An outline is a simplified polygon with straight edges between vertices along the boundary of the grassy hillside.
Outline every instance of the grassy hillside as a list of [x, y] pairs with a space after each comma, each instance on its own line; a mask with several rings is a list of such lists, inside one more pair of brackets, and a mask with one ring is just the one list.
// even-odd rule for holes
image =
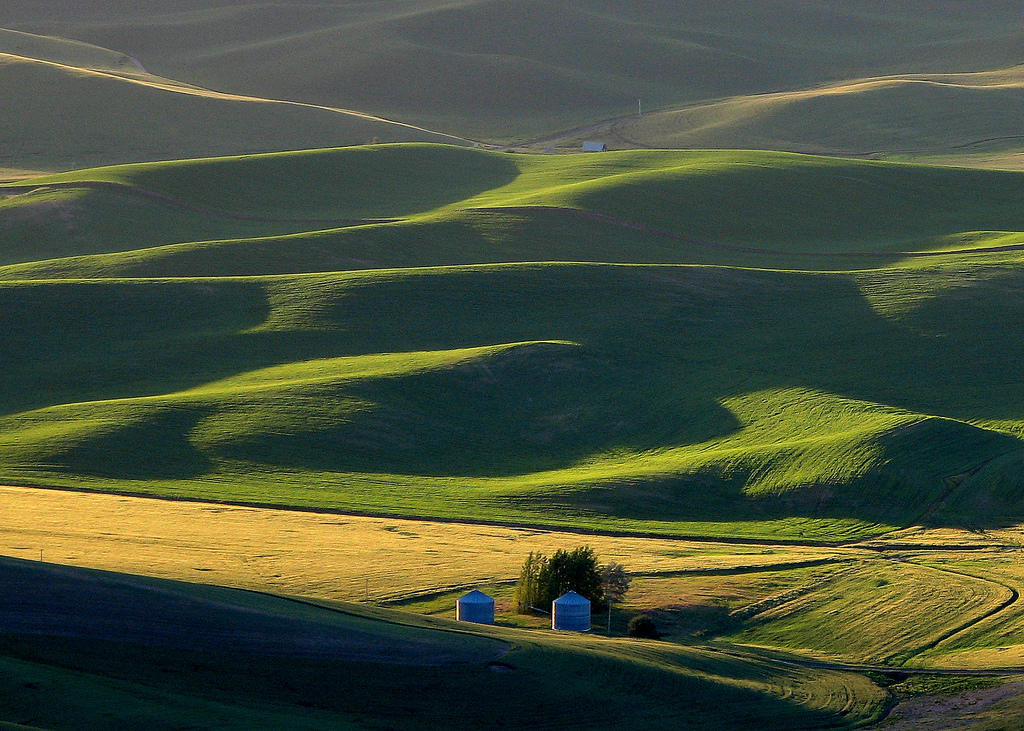
[[[848, 276], [746, 274], [641, 268], [548, 266], [243, 281], [157, 281], [10, 285], [3, 288], [9, 369], [5, 387], [2, 449], [7, 477], [128, 490], [384, 512], [612, 526], [680, 532], [803, 534], [819, 538], [919, 520], [955, 484], [945, 481], [999, 457], [1003, 466], [977, 483], [979, 504], [932, 520], [989, 521], [1017, 514], [1019, 443], [1011, 434], [970, 425], [998, 420], [1001, 431], [1016, 423], [1020, 398], [1006, 377], [1006, 343], [986, 332], [1016, 314], [1002, 300], [1017, 278], [988, 280], [993, 296], [977, 316], [947, 323], [941, 295], [895, 322], [876, 314]], [[972, 354], [970, 362], [950, 356], [959, 349]], [[902, 272], [895, 271], [887, 286], [898, 287]]]
[[[954, 3], [883, 2], [872, 0], [845, 3], [776, 1], [711, 4], [698, 1], [614, 3], [593, 0], [553, 3], [542, 0], [393, 0], [377, 3], [230, 3], [225, 0], [196, 0], [150, 7], [105, 0], [64, 7], [61, 3], [14, 0], [0, 9], [0, 27], [90, 43], [135, 58], [152, 73], [220, 91], [359, 110], [475, 138], [505, 140], [547, 135], [557, 130], [634, 114], [639, 98], [649, 110], [770, 92], [793, 91], [861, 78], [897, 74], [982, 72], [1021, 63], [1021, 19], [1012, 2], [987, 3], [983, 10]], [[955, 99], [920, 100], [922, 116], [959, 114]], [[857, 116], [870, 114], [878, 103], [851, 97]], [[681, 121], [664, 139], [687, 134], [688, 122]], [[913, 130], [898, 129], [897, 141]]]
[[[998, 584], [908, 563], [891, 563], [864, 567], [846, 574], [821, 589], [759, 614], [749, 626], [729, 637], [735, 642], [790, 648], [835, 660], [899, 664], [900, 659], [928, 647], [954, 628], [976, 621], [1005, 603], [1011, 592]], [[943, 667], [957, 664], [956, 658], [945, 655], [941, 661]], [[832, 621], [832, 617], [842, 617], [843, 621]]]
[[[433, 146], [377, 147], [107, 168], [37, 180], [57, 187], [7, 199], [3, 212], [21, 222], [50, 196], [81, 195], [82, 253], [108, 248], [108, 254], [11, 265], [0, 271], [6, 376], [0, 388], [0, 458], [6, 480], [346, 510], [699, 534], [836, 540], [918, 522], [991, 526], [1020, 519], [1024, 395], [1017, 385], [1022, 177], [1012, 173], [830, 160], [775, 153], [640, 152], [570, 157], [529, 157]], [[76, 254], [60, 227], [42, 216], [38, 228], [22, 230], [7, 261], [23, 261], [59, 245]], [[166, 245], [172, 235], [215, 233], [212, 223], [244, 238]], [[392, 222], [335, 228], [339, 219], [394, 218]], [[249, 238], [283, 225], [301, 233]], [[138, 212], [110, 200], [145, 200]]]
[[[292, 273], [349, 269], [534, 261], [583, 261], [637, 263], [696, 263], [803, 269], [873, 268], [923, 253], [1013, 247], [1024, 224], [1019, 202], [1024, 195], [1024, 180], [1014, 173], [860, 162], [779, 153], [722, 151], [636, 151], [593, 156], [522, 156], [441, 146], [381, 146], [124, 166], [40, 178], [10, 193], [32, 192], [0, 201], [0, 226], [8, 240], [0, 259], [5, 264], [64, 256], [146, 249], [129, 256], [57, 262], [3, 272], [3, 276], [178, 276]], [[245, 248], [245, 258], [231, 254]]]
[[[584, 137], [606, 139], [610, 144], [622, 147], [723, 148], [788, 150], [830, 155], [958, 155], [1019, 150], [1023, 139], [1018, 121], [1024, 108], [1024, 67], [1018, 65], [1004, 70], [967, 74], [919, 74], [858, 79], [807, 89], [766, 94], [743, 95], [625, 118], [585, 133]], [[958, 112], [969, 108], [970, 115]]]
[[[407, 147], [377, 146], [269, 155], [182, 161], [169, 164], [130, 165], [36, 179], [0, 189], [13, 195], [0, 201], [0, 231], [5, 236], [0, 261], [10, 263], [100, 252], [125, 252], [164, 244], [266, 236], [298, 231], [319, 231], [368, 219], [407, 216], [460, 200], [512, 180], [518, 172], [507, 156], [476, 153], [455, 148], [423, 146]], [[248, 177], [251, 185], [238, 185], [239, 176]]]
[[6, 140], [0, 155], [0, 167], [52, 170], [81, 168], [110, 163], [185, 158], [367, 143], [376, 138], [384, 142], [405, 141], [459, 142], [456, 138], [336, 108], [298, 104], [212, 92], [147, 73], [128, 55], [85, 44], [0, 29], [0, 135]]
[[[6, 597], [5, 630], [0, 646], [0, 675], [4, 676], [0, 721], [31, 719], [34, 728], [79, 730], [142, 723], [151, 728], [184, 727], [316, 729], [354, 728], [473, 728], [496, 717], [515, 727], [585, 723], [592, 728], [618, 728], [626, 720], [655, 728], [790, 729], [851, 727], [879, 717], [886, 694], [863, 677], [849, 673], [809, 670], [779, 662], [659, 643], [524, 632], [513, 629], [474, 627], [350, 604], [310, 604], [236, 591], [4, 559], [0, 571]], [[60, 627], [61, 638], [37, 627], [41, 611]], [[600, 708], [584, 701], [597, 693], [603, 698]], [[75, 611], [60, 599], [75, 595]]]

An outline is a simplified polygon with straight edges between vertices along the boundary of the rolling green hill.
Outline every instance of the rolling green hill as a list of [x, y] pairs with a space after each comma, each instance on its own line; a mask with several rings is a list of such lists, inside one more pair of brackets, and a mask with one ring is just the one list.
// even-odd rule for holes
[[[300, 599], [43, 564], [43, 551], [94, 566], [93, 548], [71, 548], [38, 520], [7, 548], [40, 561], [0, 560], [0, 729], [95, 730], [117, 727], [254, 729], [552, 727], [714, 729], [856, 729], [880, 720], [902, 692], [820, 662], [875, 663], [910, 674], [921, 668], [1018, 668], [1024, 652], [1017, 549], [1024, 520], [1024, 173], [878, 162], [1020, 155], [1024, 25], [1018, 4], [907, 0], [678, 2], [504, 0], [250, 1], [6, 0], [0, 8], [0, 182], [0, 209], [0, 483], [112, 493], [116, 537], [72, 510], [91, 547], [115, 537], [145, 570], [163, 570], [152, 522], [130, 536], [125, 494], [234, 504], [275, 541], [237, 553], [253, 586], [325, 586], [339, 579], [316, 550], [293, 551], [302, 530], [269, 527], [257, 505], [309, 512], [309, 529], [369, 542], [348, 517], [316, 518], [317, 511], [355, 514], [387, 540], [365, 556], [417, 537], [416, 577], [392, 586], [398, 558], [359, 577], [368, 603], [375, 580], [422, 612], [450, 606], [453, 587], [452, 520], [494, 543], [564, 540], [543, 529], [607, 533], [596, 540], [645, 543], [637, 590], [614, 611], [616, 628], [638, 611], [655, 617], [667, 643], [537, 631], [538, 616], [483, 628], [324, 599]], [[177, 575], [225, 580], [210, 561], [192, 562], [176, 543]], [[623, 151], [597, 155], [513, 154], [572, 150], [595, 138]], [[686, 541], [658, 547], [649, 536], [720, 538], [730, 553]], [[215, 553], [183, 511], [191, 555]], [[504, 569], [487, 569], [507, 600], [510, 548], [500, 547]], [[76, 493], [8, 487], [9, 500]], [[228, 538], [223, 505], [207, 505], [221, 542]], [[933, 677], [925, 687], [982, 687]], [[397, 518], [438, 520], [426, 533]]]
[[[5, 378], [0, 388], [0, 477], [12, 481], [356, 511], [687, 534], [839, 540], [915, 523], [997, 525], [1020, 519], [1023, 401], [1017, 376], [1023, 177], [1013, 173], [846, 161], [774, 153], [642, 152], [539, 158], [415, 144], [106, 168], [33, 181], [43, 190], [8, 198], [2, 211], [17, 220], [54, 195], [83, 193], [82, 253], [109, 247], [104, 254], [10, 265], [0, 270]], [[8, 262], [47, 253], [64, 234], [50, 222], [23, 233]], [[244, 238], [168, 244], [176, 216], [184, 216], [179, 238], [217, 222]], [[103, 197], [117, 194], [160, 223], [149, 231], [120, 225], [140, 215]], [[355, 218], [389, 218], [391, 222], [331, 227]], [[275, 225], [307, 230], [273, 236]]]
[[[524, 156], [444, 146], [379, 146], [113, 167], [35, 179], [28, 184], [0, 189], [17, 195], [0, 202], [0, 226], [9, 241], [0, 262], [7, 264], [65, 256], [140, 250], [129, 256], [63, 261], [3, 270], [0, 276], [74, 276], [101, 271], [109, 276], [144, 274], [158, 276], [291, 273], [310, 271], [526, 261], [583, 261], [636, 263], [698, 263], [808, 269], [869, 268], [930, 253], [1012, 247], [1024, 224], [1019, 202], [1024, 193], [1024, 179], [1014, 173], [861, 162], [780, 153], [723, 151], [636, 151], [594, 156]], [[244, 258], [229, 254], [240, 247], [251, 253]]]

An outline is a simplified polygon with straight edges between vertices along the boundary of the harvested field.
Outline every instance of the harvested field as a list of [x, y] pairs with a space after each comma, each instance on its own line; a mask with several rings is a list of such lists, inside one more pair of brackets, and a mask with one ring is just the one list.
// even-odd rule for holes
[[43, 558], [47, 562], [338, 600], [390, 600], [452, 588], [514, 579], [525, 556], [531, 551], [551, 552], [584, 544], [592, 546], [601, 560], [622, 562], [631, 572], [707, 572], [836, 561], [865, 554], [861, 550], [811, 547], [777, 547], [678, 540], [584, 535], [565, 532], [264, 509], [5, 486], [0, 489], [0, 512], [5, 516], [0, 531], [0, 554], [29, 559]]
[[905, 562], [878, 562], [855, 569], [817, 590], [759, 614], [752, 625], [731, 638], [736, 641], [764, 646], [784, 647], [828, 660], [878, 663], [895, 663], [928, 648], [953, 632], [1000, 609], [1011, 597], [1011, 591], [1000, 584], [959, 573]]
[[1019, 551], [1003, 551], [974, 558], [963, 556], [941, 563], [944, 567], [1001, 584], [1015, 597], [1003, 610], [984, 619], [945, 641], [915, 660], [915, 664], [925, 667], [934, 667], [949, 664], [951, 660], [961, 667], [973, 669], [1004, 668], [1024, 668], [1024, 603], [1020, 599], [1020, 592], [1024, 587], [1024, 569], [1020, 565]]

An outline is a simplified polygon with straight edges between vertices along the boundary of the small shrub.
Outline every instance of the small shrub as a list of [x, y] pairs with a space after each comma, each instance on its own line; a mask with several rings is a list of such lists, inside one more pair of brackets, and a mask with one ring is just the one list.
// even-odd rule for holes
[[652, 619], [644, 614], [631, 618], [627, 627], [627, 636], [647, 639], [658, 639], [660, 636]]

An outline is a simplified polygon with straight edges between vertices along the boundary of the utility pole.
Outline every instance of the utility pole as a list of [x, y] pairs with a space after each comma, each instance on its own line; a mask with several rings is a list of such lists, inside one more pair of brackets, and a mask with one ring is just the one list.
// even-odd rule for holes
[[642, 116], [642, 99], [638, 99], [638, 117]]

